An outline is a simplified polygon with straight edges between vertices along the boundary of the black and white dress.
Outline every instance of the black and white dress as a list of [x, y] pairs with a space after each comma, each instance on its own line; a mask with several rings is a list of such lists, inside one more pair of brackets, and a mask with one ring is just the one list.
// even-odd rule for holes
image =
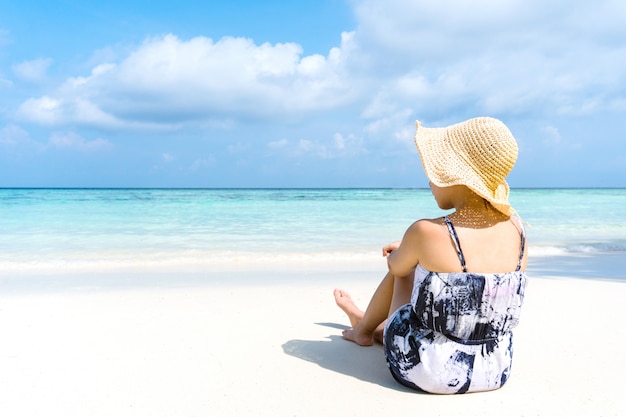
[[501, 387], [508, 379], [511, 369], [513, 349], [512, 330], [518, 323], [527, 281], [526, 273], [520, 271], [525, 247], [525, 233], [520, 221], [521, 247], [517, 269], [511, 272], [482, 274], [466, 272], [465, 262], [456, 231], [447, 216], [445, 220], [456, 247], [464, 273], [442, 273], [428, 271], [419, 264], [416, 269], [411, 303], [401, 307], [389, 318], [384, 331], [384, 346], [388, 366], [395, 379], [406, 386], [431, 393], [449, 394], [492, 390]]

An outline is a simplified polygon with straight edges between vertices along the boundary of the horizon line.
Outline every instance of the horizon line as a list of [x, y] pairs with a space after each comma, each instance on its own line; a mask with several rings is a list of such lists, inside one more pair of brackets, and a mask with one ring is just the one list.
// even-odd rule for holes
[[[92, 187], [88, 186], [79, 187], [67, 186], [61, 186], [57, 187], [53, 186], [0, 186], [0, 190], [426, 190], [430, 187], [413, 187], [409, 186], [395, 187], [297, 187], [159, 187], [115, 186]], [[609, 186], [594, 187], [592, 186], [557, 186], [535, 187], [511, 187], [511, 190], [582, 190], [605, 189], [609, 190], [614, 189], [618, 190], [622, 189], [626, 189], [626, 185], [613, 187]]]

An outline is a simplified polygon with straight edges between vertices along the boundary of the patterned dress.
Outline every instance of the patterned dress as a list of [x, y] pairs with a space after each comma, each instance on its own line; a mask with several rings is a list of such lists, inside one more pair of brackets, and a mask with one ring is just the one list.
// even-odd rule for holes
[[428, 271], [420, 265], [416, 268], [414, 286], [410, 304], [403, 305], [389, 319], [384, 330], [384, 346], [388, 366], [394, 378], [406, 386], [430, 393], [449, 394], [492, 390], [501, 387], [508, 379], [511, 369], [513, 349], [512, 340], [512, 330], [518, 323], [527, 280], [525, 272], [520, 271], [525, 247], [525, 233], [520, 221], [521, 249], [517, 268], [514, 272], [482, 274], [467, 272], [458, 237], [450, 220], [446, 216], [445, 220], [456, 247], [464, 273], [440, 273]]

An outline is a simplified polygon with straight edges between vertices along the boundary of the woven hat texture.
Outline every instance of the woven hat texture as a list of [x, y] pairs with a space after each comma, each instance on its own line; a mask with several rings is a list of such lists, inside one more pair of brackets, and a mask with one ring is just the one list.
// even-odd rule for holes
[[415, 143], [419, 152], [426, 175], [431, 182], [440, 187], [456, 185], [465, 185], [492, 204], [497, 209], [508, 216], [513, 215], [514, 211], [509, 202], [509, 187], [505, 179], [517, 160], [518, 148], [515, 138], [503, 122], [492, 117], [479, 117], [446, 127], [438, 128], [424, 128], [418, 120], [416, 126]]

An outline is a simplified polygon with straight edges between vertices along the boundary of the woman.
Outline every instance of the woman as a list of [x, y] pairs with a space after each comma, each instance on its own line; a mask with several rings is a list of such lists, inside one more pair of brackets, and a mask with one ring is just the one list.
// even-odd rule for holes
[[455, 209], [452, 214], [440, 218], [419, 220], [409, 227], [402, 240], [385, 246], [382, 253], [388, 260], [388, 272], [375, 292], [365, 312], [357, 308], [347, 292], [337, 289], [334, 293], [336, 302], [349, 318], [352, 328], [343, 332], [344, 338], [363, 346], [372, 345], [375, 340], [383, 343], [388, 366], [394, 378], [406, 386], [431, 393], [462, 393], [497, 389], [505, 383], [510, 373], [512, 356], [512, 330], [518, 322], [526, 284], [525, 230], [508, 201], [509, 187], [505, 180], [516, 161], [518, 150], [514, 137], [502, 122], [493, 118], [481, 117], [444, 128], [423, 128], [418, 121], [415, 142], [434, 197], [441, 210]]

